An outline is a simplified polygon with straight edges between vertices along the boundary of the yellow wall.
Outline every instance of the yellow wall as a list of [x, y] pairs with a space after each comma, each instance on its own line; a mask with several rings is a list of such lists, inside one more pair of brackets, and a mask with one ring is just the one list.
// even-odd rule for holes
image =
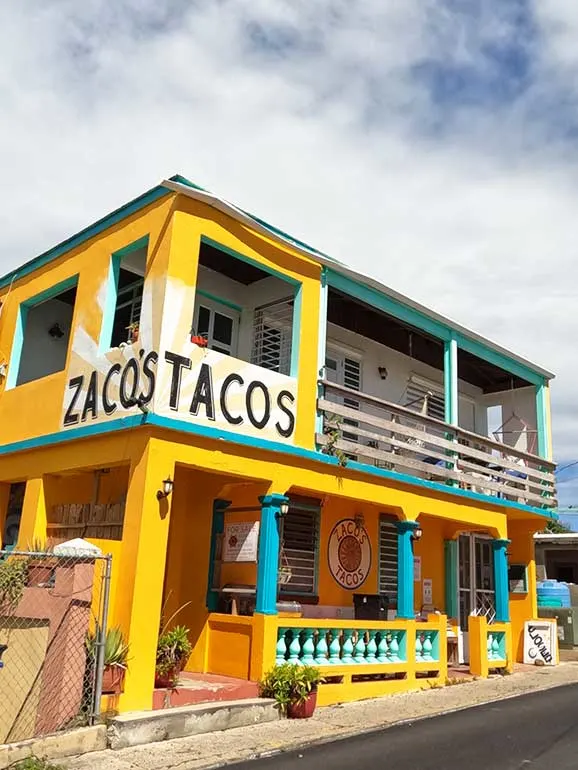
[[523, 634], [525, 621], [537, 618], [536, 573], [533, 534], [543, 528], [539, 522], [522, 520], [509, 523], [508, 536], [511, 541], [508, 547], [508, 563], [513, 564], [527, 564], [528, 594], [510, 594], [510, 615], [512, 627], [512, 640], [514, 656], [520, 663], [523, 659]]

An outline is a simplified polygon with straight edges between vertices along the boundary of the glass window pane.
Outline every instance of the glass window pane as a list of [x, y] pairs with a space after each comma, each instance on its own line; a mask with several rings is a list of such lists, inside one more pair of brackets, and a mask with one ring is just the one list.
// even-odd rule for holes
[[214, 319], [213, 339], [218, 342], [228, 345], [232, 345], [233, 324], [233, 320], [229, 317], [216, 312]]
[[203, 306], [200, 306], [198, 316], [198, 327], [196, 330], [197, 334], [207, 337], [209, 333], [210, 317], [210, 313], [209, 309]]

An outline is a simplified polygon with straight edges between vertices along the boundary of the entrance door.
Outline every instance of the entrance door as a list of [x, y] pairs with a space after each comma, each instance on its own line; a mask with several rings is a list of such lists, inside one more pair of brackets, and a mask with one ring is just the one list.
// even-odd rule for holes
[[478, 615], [485, 615], [491, 623], [495, 617], [495, 595], [492, 541], [490, 537], [472, 534], [464, 534], [459, 537], [458, 544], [458, 589], [460, 629], [463, 641], [463, 662], [468, 663], [469, 659], [468, 619], [471, 614]]

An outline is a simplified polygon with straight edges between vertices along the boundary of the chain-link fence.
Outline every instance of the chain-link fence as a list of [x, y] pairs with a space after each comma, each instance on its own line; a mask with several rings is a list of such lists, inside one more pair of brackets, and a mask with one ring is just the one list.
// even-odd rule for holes
[[7, 743], [44, 735], [65, 729], [94, 723], [100, 713], [111, 566], [111, 557], [95, 555], [87, 551], [61, 551], [57, 548], [54, 552], [38, 552], [0, 551], [0, 743]]

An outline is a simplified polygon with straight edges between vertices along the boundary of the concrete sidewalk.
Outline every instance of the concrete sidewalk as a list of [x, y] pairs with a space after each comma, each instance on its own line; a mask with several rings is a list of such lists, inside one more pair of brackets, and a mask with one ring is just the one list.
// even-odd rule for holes
[[520, 667], [513, 675], [469, 682], [443, 688], [400, 694], [387, 697], [319, 709], [311, 720], [286, 720], [114, 751], [109, 750], [60, 761], [69, 770], [190, 770], [215, 766], [301, 747], [307, 743], [340, 738], [369, 730], [374, 730], [403, 721], [409, 721], [479, 704], [558, 686], [578, 682], [578, 662], [566, 662], [552, 668]]

